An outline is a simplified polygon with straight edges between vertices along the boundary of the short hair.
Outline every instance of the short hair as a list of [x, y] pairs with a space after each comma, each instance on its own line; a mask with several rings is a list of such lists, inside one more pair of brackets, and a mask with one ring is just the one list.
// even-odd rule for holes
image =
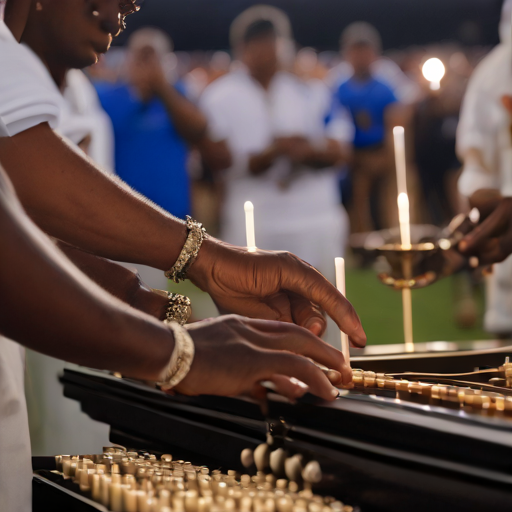
[[133, 32], [129, 38], [127, 44], [129, 50], [136, 50], [148, 46], [154, 49], [160, 59], [173, 50], [173, 44], [171, 38], [164, 32], [158, 28], [150, 27], [144, 27]]
[[378, 54], [382, 48], [382, 43], [380, 35], [376, 28], [371, 24], [364, 22], [355, 22], [346, 27], [341, 35], [340, 40], [340, 46], [343, 48], [347, 48], [353, 46], [367, 46], [372, 47]]
[[269, 37], [276, 37], [276, 29], [274, 25], [270, 20], [261, 19], [253, 22], [247, 27], [244, 33], [243, 38], [243, 43], [248, 43], [255, 40], [264, 38]]

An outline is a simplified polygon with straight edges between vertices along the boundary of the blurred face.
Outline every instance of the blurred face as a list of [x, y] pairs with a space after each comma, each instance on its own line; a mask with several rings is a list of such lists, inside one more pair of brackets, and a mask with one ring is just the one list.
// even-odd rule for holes
[[276, 37], [273, 35], [268, 35], [250, 41], [244, 44], [243, 53], [243, 61], [252, 75], [256, 76], [273, 74], [277, 69], [278, 63]]
[[356, 44], [348, 47], [345, 51], [345, 58], [352, 66], [356, 75], [362, 76], [370, 74], [370, 65], [377, 59], [377, 55], [374, 49], [371, 45], [363, 44]]
[[121, 28], [121, 11], [123, 2], [116, 0], [39, 0], [42, 9], [32, 8], [27, 27], [28, 32], [35, 30], [39, 32], [39, 41], [43, 41], [45, 52], [49, 56], [58, 56], [59, 63], [69, 68], [83, 68], [96, 62], [99, 55], [107, 51], [113, 39], [119, 32]]

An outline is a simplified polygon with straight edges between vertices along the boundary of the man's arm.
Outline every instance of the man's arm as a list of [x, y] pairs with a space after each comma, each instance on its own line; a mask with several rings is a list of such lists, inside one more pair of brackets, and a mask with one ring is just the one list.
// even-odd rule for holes
[[112, 261], [85, 252], [62, 241], [56, 241], [58, 247], [80, 270], [106, 291], [134, 308], [149, 314], [161, 320], [165, 320], [165, 314], [168, 303], [168, 299], [160, 294], [154, 292], [143, 282], [137, 272]]
[[[186, 239], [186, 225], [151, 203], [114, 177], [108, 176], [65, 144], [45, 123], [8, 138], [0, 138], [0, 160], [14, 183], [19, 197], [27, 212], [43, 230], [52, 236], [91, 253], [115, 260], [144, 264], [163, 270], [170, 269], [177, 259]], [[309, 329], [316, 334], [323, 332], [327, 323], [316, 305], [325, 310], [351, 338], [356, 346], [364, 346], [366, 337], [358, 317], [349, 302], [320, 274], [293, 255], [279, 252], [249, 253], [244, 249], [207, 237], [188, 275], [189, 279], [209, 294], [222, 309], [246, 316], [294, 322]]]
[[170, 268], [177, 259], [186, 237], [186, 227], [183, 222], [175, 218], [135, 192], [115, 177], [107, 175], [72, 149], [44, 123], [9, 138], [0, 138], [0, 160], [14, 185], [18, 196], [29, 216], [49, 235], [90, 252], [113, 260], [144, 264], [164, 270]]
[[[118, 371], [128, 376], [155, 381], [160, 381], [174, 348], [174, 340], [170, 330], [161, 322], [128, 307], [99, 288], [76, 268], [25, 215], [1, 169], [0, 170], [0, 230], [4, 243], [0, 257], [0, 333], [28, 347], [51, 356], [91, 367]], [[230, 396], [247, 392], [261, 394], [260, 380], [273, 380], [277, 391], [293, 399], [304, 394], [308, 389], [326, 399], [334, 399], [337, 393], [325, 375], [309, 360], [296, 354], [302, 354], [336, 370], [337, 381], [349, 384], [351, 371], [344, 363], [341, 353], [297, 326], [231, 317], [195, 324], [189, 331], [195, 346], [195, 356], [189, 373], [175, 389], [186, 394], [217, 394]], [[304, 385], [289, 377], [299, 378]]]
[[109, 295], [78, 271], [33, 224], [23, 212], [0, 170], [0, 230], [4, 242], [2, 246], [0, 272], [1, 307], [0, 312], [0, 332], [26, 346], [49, 355], [87, 366], [118, 371], [136, 378], [156, 380], [168, 362], [174, 346], [173, 337], [163, 323], [149, 316], [131, 309]]

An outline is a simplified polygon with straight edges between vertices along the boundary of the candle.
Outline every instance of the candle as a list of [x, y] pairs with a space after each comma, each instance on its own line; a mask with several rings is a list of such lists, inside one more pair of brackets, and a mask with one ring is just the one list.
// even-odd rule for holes
[[400, 232], [402, 249], [406, 250], [410, 250], [412, 248], [411, 243], [410, 225], [409, 208], [409, 204], [408, 195], [402, 192], [398, 196], [397, 201], [398, 205], [399, 215]]
[[[338, 291], [344, 295], [342, 296], [346, 296], [345, 271], [345, 262], [344, 258], [339, 257], [335, 258], [336, 280], [336, 284]], [[343, 354], [346, 364], [350, 364], [350, 360], [349, 343], [347, 334], [341, 331], [341, 350]]]
[[250, 201], [246, 201], [244, 204], [245, 217], [246, 223], [246, 229], [247, 247], [249, 252], [256, 252], [255, 232], [254, 223], [254, 204]]
[[425, 79], [429, 81], [431, 90], [440, 90], [440, 83], [445, 74], [445, 67], [441, 60], [437, 58], [429, 58], [424, 64], [422, 68], [422, 72]]
[[[404, 128], [400, 126], [395, 126], [393, 131], [396, 171], [398, 195], [397, 199], [399, 218], [401, 245], [401, 250], [412, 250], [411, 240], [409, 202], [407, 191], [406, 170], [405, 135]], [[405, 348], [406, 352], [414, 352], [412, 320], [412, 298], [410, 288], [402, 288], [403, 319]], [[406, 279], [410, 278], [410, 261], [403, 258], [403, 264], [404, 276]]]

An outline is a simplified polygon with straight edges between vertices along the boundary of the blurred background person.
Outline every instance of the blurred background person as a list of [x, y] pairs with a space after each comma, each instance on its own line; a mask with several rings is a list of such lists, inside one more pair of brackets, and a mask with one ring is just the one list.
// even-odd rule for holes
[[308, 85], [292, 74], [281, 69], [278, 56], [278, 36], [275, 25], [268, 19], [257, 19], [246, 26], [235, 50], [243, 66], [212, 83], [204, 92], [200, 104], [211, 126], [211, 135], [215, 140], [225, 141], [232, 156], [232, 165], [223, 171], [224, 197], [222, 212], [221, 238], [232, 243], [246, 245], [243, 203], [250, 199], [254, 204], [256, 212], [256, 240], [259, 247], [266, 249], [292, 250], [328, 276], [333, 275], [333, 258], [343, 253], [348, 234], [348, 225], [336, 192], [336, 172], [333, 167], [348, 158], [352, 133], [352, 125], [336, 120], [325, 127], [324, 120], [330, 103], [317, 101]]
[[[102, 105], [112, 122], [114, 133], [115, 157], [115, 172], [124, 181], [147, 198], [177, 217], [182, 218], [191, 214], [191, 188], [188, 168], [189, 146], [196, 143], [204, 136], [206, 129], [206, 119], [186, 96], [186, 92], [182, 82], [171, 83], [171, 74], [176, 65], [176, 58], [172, 52], [172, 43], [167, 34], [155, 28], [147, 27], [135, 32], [130, 36], [125, 57], [125, 68], [121, 72], [121, 81], [113, 84], [103, 82], [97, 85], [98, 94]], [[167, 281], [160, 271], [140, 265], [136, 267], [144, 281], [153, 288], [167, 289]]]
[[[460, 192], [474, 204], [479, 204], [487, 202], [496, 203], [500, 196], [512, 196], [512, 143], [511, 139], [512, 87], [512, 37], [511, 30], [512, 0], [506, 0], [503, 6], [499, 33], [501, 41], [479, 64], [470, 79], [462, 107], [461, 116], [457, 134], [457, 151], [463, 163], [463, 171], [458, 183]], [[504, 262], [494, 265], [493, 273], [486, 277], [486, 311], [484, 319], [485, 330], [507, 338], [512, 335], [512, 257], [508, 257]]]
[[363, 232], [390, 227], [396, 215], [396, 207], [395, 178], [393, 164], [392, 127], [402, 123], [397, 98], [390, 86], [374, 76], [372, 66], [380, 51], [380, 36], [373, 26], [363, 22], [356, 22], [347, 27], [341, 36], [343, 56], [353, 69], [353, 74], [339, 85], [335, 92], [335, 101], [349, 111], [355, 126], [354, 145], [354, 157], [351, 167], [352, 195], [350, 208], [352, 232]]
[[170, 84], [169, 64], [176, 63], [169, 37], [162, 31], [152, 28], [143, 28], [133, 33], [128, 41], [124, 81], [116, 84], [99, 84], [98, 89], [101, 104], [112, 120], [115, 138], [115, 169], [120, 178], [148, 198], [177, 217], [182, 218], [191, 213], [190, 200], [190, 186], [187, 170], [188, 145], [198, 142], [204, 135], [206, 128], [206, 119], [187, 98], [182, 83]]

